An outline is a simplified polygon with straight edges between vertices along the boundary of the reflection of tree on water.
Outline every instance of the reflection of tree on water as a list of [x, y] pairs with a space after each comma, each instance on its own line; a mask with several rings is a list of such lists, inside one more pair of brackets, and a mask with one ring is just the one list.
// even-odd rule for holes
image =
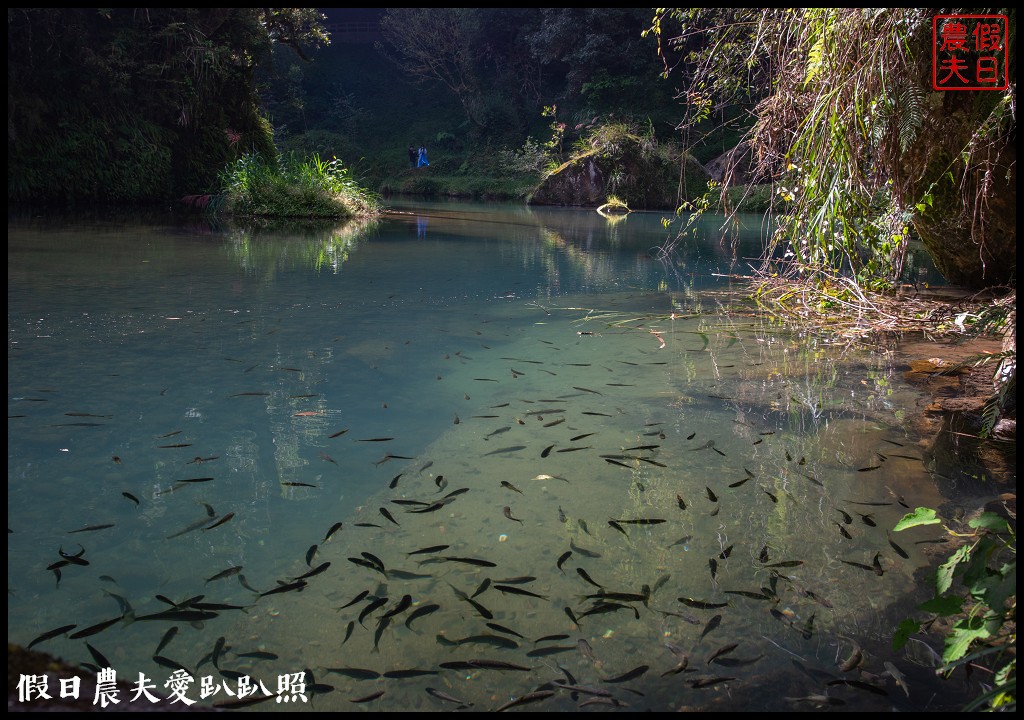
[[417, 239], [426, 239], [427, 218], [418, 214], [416, 218], [417, 230]]
[[335, 274], [339, 273], [350, 252], [368, 232], [376, 226], [376, 220], [353, 219], [342, 223], [279, 221], [275, 222], [257, 221], [229, 232], [227, 250], [248, 274], [261, 274], [271, 279], [279, 268], [312, 267], [318, 271], [328, 269]]

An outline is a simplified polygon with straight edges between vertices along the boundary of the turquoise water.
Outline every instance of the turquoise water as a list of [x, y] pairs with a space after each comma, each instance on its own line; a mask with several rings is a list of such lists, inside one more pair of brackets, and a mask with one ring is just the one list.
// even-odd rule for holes
[[[938, 506], [943, 500], [922, 450], [904, 428], [919, 395], [903, 383], [888, 356], [783, 332], [748, 314], [722, 312], [733, 282], [759, 254], [762, 219], [748, 217], [734, 245], [711, 220], [668, 261], [651, 251], [668, 237], [658, 214], [636, 214], [612, 224], [590, 211], [491, 205], [408, 203], [376, 224], [328, 229], [249, 229], [135, 219], [8, 221], [9, 640], [25, 645], [65, 624], [77, 626], [36, 646], [77, 663], [97, 664], [87, 642], [130, 682], [142, 672], [162, 686], [174, 663], [234, 687], [233, 671], [259, 678], [275, 693], [279, 676], [309, 669], [317, 685], [307, 709], [428, 710], [459, 708], [439, 692], [488, 711], [535, 691], [534, 711], [570, 710], [591, 699], [641, 709], [812, 709], [829, 702], [866, 710], [958, 707], [960, 691], [935, 680], [924, 636], [896, 655], [888, 648], [893, 628], [929, 595], [920, 580], [935, 562], [928, 528], [886, 537], [908, 506]], [[887, 660], [908, 675], [909, 695], [884, 673]], [[551, 686], [556, 680], [612, 693], [612, 699]], [[839, 668], [858, 646], [865, 656], [859, 669]], [[74, 639], [68, 636], [120, 617], [103, 630]], [[254, 710], [295, 709], [270, 701]], [[388, 598], [362, 618], [373, 598]], [[178, 632], [156, 652], [170, 627]]]

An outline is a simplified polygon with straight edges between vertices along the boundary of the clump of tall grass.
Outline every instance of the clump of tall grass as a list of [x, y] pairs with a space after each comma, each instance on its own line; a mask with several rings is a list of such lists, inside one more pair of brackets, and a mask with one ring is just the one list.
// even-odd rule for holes
[[344, 218], [373, 215], [379, 210], [375, 195], [362, 187], [337, 158], [324, 162], [317, 154], [306, 160], [293, 153], [280, 154], [271, 160], [258, 153], [244, 155], [222, 171], [219, 177], [222, 192], [225, 197], [224, 209], [234, 214], [245, 216], [297, 218]]

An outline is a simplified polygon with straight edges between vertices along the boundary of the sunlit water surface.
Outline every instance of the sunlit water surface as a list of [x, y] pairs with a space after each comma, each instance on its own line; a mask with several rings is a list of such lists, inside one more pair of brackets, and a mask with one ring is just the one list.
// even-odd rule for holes
[[[235, 673], [250, 674], [275, 693], [279, 675], [310, 670], [316, 686], [307, 707], [318, 710], [493, 710], [525, 694], [536, 711], [593, 709], [902, 710], [959, 708], [960, 689], [934, 679], [932, 653], [918, 640], [896, 654], [889, 649], [893, 628], [929, 595], [923, 583], [939, 533], [923, 528], [887, 537], [887, 531], [910, 508], [943, 502], [915, 441], [902, 427], [919, 399], [885, 357], [771, 329], [754, 318], [719, 312], [730, 279], [758, 255], [761, 220], [752, 217], [733, 249], [713, 222], [666, 263], [650, 251], [668, 236], [657, 214], [636, 214], [612, 224], [590, 211], [422, 203], [364, 229], [262, 231], [125, 221], [53, 222], [41, 218], [9, 221], [8, 362], [9, 640], [23, 644], [65, 624], [77, 627], [35, 647], [85, 665], [98, 663], [87, 642], [127, 681], [144, 673], [162, 689], [172, 662], [236, 688]], [[907, 674], [909, 693], [884, 672], [887, 660]], [[71, 635], [127, 613], [124, 621], [74, 640]], [[298, 709], [269, 701], [254, 710]], [[860, 648], [863, 664], [843, 670]], [[574, 694], [555, 681], [588, 688]], [[172, 607], [201, 594], [199, 605]]]

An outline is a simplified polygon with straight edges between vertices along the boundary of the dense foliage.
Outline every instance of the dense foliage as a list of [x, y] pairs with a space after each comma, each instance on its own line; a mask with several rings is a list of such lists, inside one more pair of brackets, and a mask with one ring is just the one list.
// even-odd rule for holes
[[155, 200], [211, 189], [223, 164], [250, 150], [273, 152], [271, 129], [259, 112], [253, 77], [254, 69], [276, 43], [297, 49], [326, 40], [314, 9], [244, 8], [8, 8], [8, 198], [14, 201], [77, 200], [121, 202]]

